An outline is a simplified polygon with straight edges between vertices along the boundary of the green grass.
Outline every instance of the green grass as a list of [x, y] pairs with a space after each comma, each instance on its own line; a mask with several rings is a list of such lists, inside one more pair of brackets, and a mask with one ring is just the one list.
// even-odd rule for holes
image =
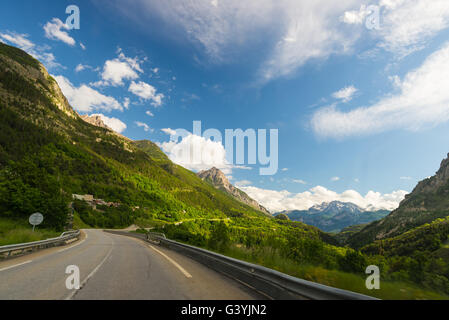
[[329, 286], [359, 293], [385, 300], [447, 300], [449, 297], [445, 294], [421, 288], [411, 283], [387, 281], [380, 281], [380, 290], [368, 290], [365, 286], [365, 282], [366, 278], [355, 274], [334, 270], [330, 270], [320, 267], [299, 264], [294, 261], [280, 256], [276, 251], [269, 248], [265, 248], [256, 251], [242, 247], [233, 246], [226, 251], [225, 255], [259, 265], [288, 274], [295, 277]]
[[26, 221], [0, 218], [0, 246], [13, 244], [24, 243], [48, 239], [49, 238], [58, 237], [61, 233], [53, 230], [43, 229], [36, 228], [34, 232], [32, 230], [32, 226], [27, 223]]
[[92, 228], [83, 221], [82, 220], [77, 212], [75, 212], [73, 218], [73, 228], [74, 230], [85, 229], [89, 229]]

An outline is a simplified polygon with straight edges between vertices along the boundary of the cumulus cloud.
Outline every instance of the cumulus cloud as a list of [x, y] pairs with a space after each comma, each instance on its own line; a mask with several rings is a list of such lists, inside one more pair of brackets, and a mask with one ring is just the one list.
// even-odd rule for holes
[[78, 64], [76, 68], [75, 67], [75, 72], [81, 72], [88, 69], [92, 69], [92, 67], [88, 65]]
[[45, 35], [48, 39], [61, 41], [71, 46], [75, 46], [76, 42], [65, 30], [70, 30], [69, 26], [68, 26], [59, 19], [58, 18], [54, 18], [44, 26], [45, 34]]
[[404, 198], [407, 192], [402, 190], [395, 191], [389, 194], [382, 194], [378, 192], [370, 191], [364, 196], [353, 190], [348, 190], [341, 193], [338, 193], [321, 186], [317, 186], [305, 192], [295, 194], [285, 190], [279, 191], [263, 189], [252, 186], [242, 186], [241, 189], [254, 199], [273, 213], [285, 210], [306, 210], [315, 205], [333, 201], [351, 202], [365, 209], [372, 210], [377, 210], [381, 209], [388, 210], [393, 210], [397, 208], [399, 204]]
[[[172, 161], [188, 169], [196, 171], [205, 170], [215, 167], [227, 174], [231, 173], [234, 166], [229, 163], [226, 159], [226, 152], [222, 143], [213, 141], [197, 135], [188, 134], [180, 141], [171, 141], [160, 144], [161, 149], [167, 154]], [[172, 135], [176, 134], [176, 131], [169, 129], [161, 129], [164, 133]]]
[[144, 73], [140, 65], [141, 61], [137, 58], [130, 58], [125, 55], [119, 47], [118, 52], [118, 57], [114, 59], [106, 61], [103, 68], [101, 75], [102, 80], [101, 80], [92, 84], [95, 86], [124, 86], [124, 80], [134, 80], [139, 78], [139, 73]]
[[25, 51], [32, 56], [44, 64], [48, 69], [58, 68], [62, 67], [56, 60], [55, 56], [50, 52], [48, 52], [49, 47], [43, 46], [45, 47], [35, 45], [32, 41], [29, 40], [27, 34], [20, 34], [13, 32], [0, 33], [0, 40], [2, 40], [6, 43], [14, 45]]
[[130, 100], [127, 96], [124, 100], [123, 105], [126, 109], [128, 109], [130, 104]]
[[146, 114], [151, 117], [154, 117], [154, 115], [149, 109], [147, 112], [146, 110]]
[[93, 114], [90, 116], [99, 116], [102, 120], [106, 126], [119, 133], [121, 133], [126, 130], [127, 126], [126, 124], [119, 119], [111, 117], [108, 117], [102, 114]]
[[341, 111], [334, 106], [321, 109], [314, 114], [311, 121], [311, 126], [318, 136], [326, 138], [342, 138], [350, 136], [371, 134], [396, 129], [416, 130], [426, 127], [433, 126], [449, 121], [449, 80], [447, 76], [449, 72], [449, 43], [446, 43], [443, 47], [429, 56], [419, 68], [408, 73], [402, 81], [398, 80], [398, 93], [385, 97], [373, 105], [357, 108], [347, 112]]
[[139, 121], [136, 121], [135, 123], [138, 127], [142, 127], [143, 128], [145, 132], [151, 131], [152, 133], [153, 129], [147, 124]]
[[152, 105], [156, 107], [158, 107], [162, 105], [164, 96], [162, 93], [157, 93], [157, 89], [152, 86], [142, 81], [136, 82], [132, 81], [132, 82], [129, 87], [129, 91], [136, 95], [144, 100], [150, 100]]
[[336, 99], [342, 100], [344, 102], [348, 102], [352, 99], [354, 95], [358, 90], [353, 86], [348, 86], [338, 91], [333, 93], [332, 96], [333, 97]]
[[94, 110], [103, 110], [109, 112], [113, 110], [118, 110], [123, 111], [123, 107], [115, 98], [108, 96], [102, 94], [88, 86], [83, 84], [79, 87], [75, 87], [68, 79], [63, 76], [54, 76], [63, 93], [66, 97], [71, 105], [74, 109], [80, 112], [84, 112], [88, 113]]

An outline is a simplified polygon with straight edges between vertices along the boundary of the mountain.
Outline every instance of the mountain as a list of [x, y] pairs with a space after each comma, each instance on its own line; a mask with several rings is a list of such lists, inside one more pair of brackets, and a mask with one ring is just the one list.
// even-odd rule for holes
[[[50, 76], [41, 63], [20, 49], [0, 43], [0, 218], [17, 218], [24, 219], [34, 212], [42, 212], [45, 217], [45, 227], [62, 229], [67, 218], [68, 203], [72, 201], [71, 194], [92, 194], [98, 199], [123, 204], [116, 211], [103, 214], [98, 212], [80, 217], [91, 225], [99, 227], [110, 227], [127, 226], [137, 219], [141, 221], [176, 221], [199, 218], [223, 219], [228, 218], [266, 218], [261, 212], [233, 198], [203, 181], [192, 172], [171, 162], [152, 141], [133, 141], [112, 131], [99, 119], [86, 117], [82, 118], [72, 109], [55, 80]], [[136, 207], [145, 208], [139, 211], [129, 210]]]
[[316, 205], [307, 210], [301, 210], [283, 211], [275, 215], [284, 214], [294, 221], [300, 221], [309, 225], [315, 226], [326, 232], [337, 232], [349, 226], [364, 224], [384, 217], [390, 212], [385, 210], [367, 211], [352, 203], [349, 203], [337, 201], [333, 201], [329, 203], [325, 202], [319, 205]]
[[358, 232], [353, 234], [348, 240], [348, 244], [355, 247], [361, 247], [376, 240], [382, 240], [388, 238], [395, 237], [407, 231], [417, 227], [431, 222], [437, 219], [449, 216], [449, 153], [448, 157], [442, 161], [439, 169], [434, 176], [430, 177], [419, 182], [412, 192], [406, 196], [397, 209], [385, 218], [370, 224]]
[[199, 172], [198, 175], [201, 179], [211, 184], [217, 189], [221, 190], [227, 193], [236, 199], [266, 214], [271, 216], [271, 213], [267, 209], [262, 206], [255, 200], [248, 196], [246, 193], [235, 187], [231, 184], [223, 172], [218, 169], [214, 167], [211, 169]]

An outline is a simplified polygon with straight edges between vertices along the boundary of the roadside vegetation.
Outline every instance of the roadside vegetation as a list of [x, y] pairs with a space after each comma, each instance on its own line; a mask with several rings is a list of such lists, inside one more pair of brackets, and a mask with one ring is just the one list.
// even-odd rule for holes
[[56, 231], [53, 229], [41, 229], [38, 225], [33, 233], [32, 226], [25, 220], [21, 220], [0, 218], [0, 246], [37, 241], [60, 236], [61, 232]]

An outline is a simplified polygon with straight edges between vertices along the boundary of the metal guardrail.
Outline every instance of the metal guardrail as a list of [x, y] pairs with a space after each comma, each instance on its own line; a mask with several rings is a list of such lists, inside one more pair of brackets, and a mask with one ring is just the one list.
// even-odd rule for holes
[[376, 298], [308, 281], [301, 279], [267, 268], [235, 259], [203, 249], [171, 240], [167, 239], [164, 234], [158, 233], [149, 233], [145, 236], [147, 241], [156, 242], [163, 246], [170, 248], [203, 264], [210, 268], [232, 277], [248, 285], [272, 299], [282, 300], [297, 299], [320, 300], [377, 300]]
[[9, 245], [4, 246], [0, 246], [0, 256], [6, 255], [6, 257], [10, 257], [15, 252], [23, 253], [30, 250], [33, 251], [40, 249], [57, 246], [64, 245], [69, 240], [80, 237], [80, 230], [70, 231], [62, 233], [61, 236], [44, 240], [26, 243]]

